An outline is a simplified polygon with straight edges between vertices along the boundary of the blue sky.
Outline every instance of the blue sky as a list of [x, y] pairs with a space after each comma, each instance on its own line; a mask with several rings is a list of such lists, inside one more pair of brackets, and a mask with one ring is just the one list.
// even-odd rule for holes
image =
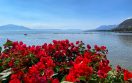
[[124, 20], [132, 17], [132, 0], [0, 0], [0, 25], [10, 24], [14, 24], [21, 25], [33, 28], [56, 29], [93, 29], [101, 25], [118, 24]]

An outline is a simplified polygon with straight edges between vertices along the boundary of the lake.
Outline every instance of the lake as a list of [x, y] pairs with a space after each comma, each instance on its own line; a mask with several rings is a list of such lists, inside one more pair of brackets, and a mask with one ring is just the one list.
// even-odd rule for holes
[[[85, 33], [79, 32], [74, 32], [74, 33], [71, 31], [59, 31], [61, 32], [53, 31], [35, 30], [31, 30], [27, 31], [0, 31], [0, 45], [2, 45], [6, 42], [7, 38], [13, 41], [22, 41], [27, 44], [30, 45], [40, 45], [46, 42], [47, 43], [51, 43], [53, 39], [58, 40], [68, 39], [73, 42], [80, 40], [84, 42], [86, 44], [91, 44], [89, 45], [94, 46], [95, 44], [100, 45], [104, 45], [108, 48], [109, 54], [107, 56], [109, 60], [110, 60], [112, 65], [116, 65], [119, 64], [124, 67], [131, 69], [132, 69], [132, 33], [123, 33], [105, 32], [89, 32]], [[24, 35], [26, 32], [27, 36]]]

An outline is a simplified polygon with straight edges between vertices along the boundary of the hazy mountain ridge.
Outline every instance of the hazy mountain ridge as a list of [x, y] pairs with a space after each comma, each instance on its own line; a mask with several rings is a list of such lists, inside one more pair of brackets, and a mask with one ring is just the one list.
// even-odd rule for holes
[[70, 31], [68, 32], [73, 32], [82, 31], [79, 29], [54, 29], [42, 28], [38, 28], [36, 29], [35, 27], [35, 29], [23, 26], [11, 24], [6, 24], [8, 25], [4, 25], [0, 26], [0, 30], [8, 31], [13, 30], [13, 31], [16, 30], [16, 31], [19, 30], [17, 31], [26, 30], [30, 30], [41, 31], [45, 31], [50, 32], [48, 31], [56, 32], [60, 31], [63, 32], [67, 31], [65, 32]]
[[16, 25], [12, 24], [8, 24], [6, 25], [0, 26], [0, 30], [30, 30], [30, 28], [23, 26]]
[[115, 28], [116, 27], [118, 26], [116, 25], [102, 25], [97, 28], [95, 29], [98, 30], [111, 30]]
[[102, 25], [98, 27], [95, 29], [90, 30], [86, 30], [83, 32], [94, 31], [115, 31], [119, 32], [117, 31], [122, 32], [132, 32], [132, 17], [131, 19], [127, 19], [120, 23], [121, 24], [115, 25]]
[[122, 22], [114, 29], [112, 30], [115, 31], [132, 31], [132, 19], [126, 19], [126, 20]]

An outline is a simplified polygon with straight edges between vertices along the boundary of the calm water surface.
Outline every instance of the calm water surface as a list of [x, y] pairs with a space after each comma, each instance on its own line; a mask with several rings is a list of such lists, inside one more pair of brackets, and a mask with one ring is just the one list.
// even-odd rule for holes
[[[58, 32], [36, 31], [4, 31], [0, 31], [0, 45], [4, 44], [4, 43], [7, 39], [7, 38], [14, 41], [22, 41], [27, 44], [30, 45], [40, 45], [46, 42], [47, 43], [51, 43], [54, 39], [58, 40], [69, 39], [71, 41], [75, 42], [77, 40], [81, 40], [86, 44], [91, 44], [93, 47], [96, 44], [101, 45], [106, 45], [109, 51], [108, 58], [109, 59], [111, 60], [111, 64], [114, 65], [120, 64], [121, 66], [126, 67], [130, 69], [132, 69], [132, 33], [123, 33], [105, 32], [94, 32], [82, 33], [78, 34], [74, 32], [59, 32], [59, 35]], [[29, 35], [26, 36], [24, 35], [25, 33]]]

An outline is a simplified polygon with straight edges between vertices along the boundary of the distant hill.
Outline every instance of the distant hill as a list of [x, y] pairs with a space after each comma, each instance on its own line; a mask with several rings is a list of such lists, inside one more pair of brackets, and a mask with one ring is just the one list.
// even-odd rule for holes
[[31, 30], [29, 28], [22, 26], [11, 24], [6, 25], [0, 26], [0, 30]]
[[118, 26], [116, 25], [102, 25], [95, 29], [96, 30], [111, 30], [115, 28], [116, 27]]
[[118, 25], [119, 26], [114, 29], [112, 30], [117, 31], [132, 31], [132, 19], [128, 19], [124, 21]]

